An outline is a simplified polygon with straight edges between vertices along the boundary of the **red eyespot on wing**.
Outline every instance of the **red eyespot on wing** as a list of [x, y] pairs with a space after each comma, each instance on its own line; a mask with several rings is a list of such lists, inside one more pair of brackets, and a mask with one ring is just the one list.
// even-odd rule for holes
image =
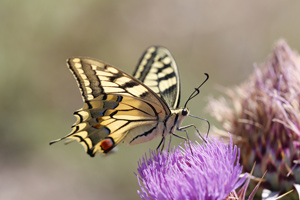
[[108, 153], [115, 145], [114, 140], [112, 138], [108, 137], [106, 138], [105, 139], [101, 141], [100, 146], [104, 153]]

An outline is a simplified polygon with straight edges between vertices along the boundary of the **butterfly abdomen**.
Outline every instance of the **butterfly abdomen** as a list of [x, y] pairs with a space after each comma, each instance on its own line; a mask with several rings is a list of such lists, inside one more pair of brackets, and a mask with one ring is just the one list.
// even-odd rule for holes
[[175, 109], [177, 110], [172, 110], [172, 112], [169, 116], [165, 116], [165, 118], [160, 118], [160, 120], [154, 124], [154, 123], [147, 126], [139, 126], [130, 130], [127, 134], [127, 135], [124, 139], [124, 143], [129, 145], [133, 145], [150, 141], [159, 136], [164, 137], [175, 132], [178, 127], [180, 127], [181, 124], [183, 120], [186, 116], [182, 115], [182, 109]]
[[161, 122], [155, 122], [145, 126], [138, 126], [132, 129], [128, 132], [126, 137], [124, 139], [124, 144], [129, 145], [134, 145], [142, 143], [153, 140], [155, 138], [162, 135], [163, 125], [163, 123]]

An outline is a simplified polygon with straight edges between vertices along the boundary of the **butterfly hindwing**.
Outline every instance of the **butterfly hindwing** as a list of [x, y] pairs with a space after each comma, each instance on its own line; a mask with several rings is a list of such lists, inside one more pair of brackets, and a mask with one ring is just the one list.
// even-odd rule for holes
[[107, 153], [115, 146], [124, 140], [129, 144], [133, 144], [143, 142], [151, 139], [156, 136], [158, 128], [158, 122], [165, 118], [170, 112], [169, 108], [159, 96], [141, 82], [133, 77], [101, 61], [87, 58], [70, 58], [67, 62], [70, 69], [73, 73], [76, 79], [81, 92], [84, 103], [84, 107], [73, 114], [77, 117], [77, 121], [73, 126], [73, 130], [71, 133], [57, 141], [67, 138], [80, 142], [84, 147], [89, 155], [93, 156], [99, 152]]
[[127, 136], [127, 132], [136, 127], [141, 127], [146, 125], [155, 127], [157, 117], [157, 113], [146, 103], [142, 101], [137, 102], [135, 98], [125, 96], [111, 95], [107, 95], [105, 101], [101, 94], [100, 96], [91, 101], [85, 103], [84, 107], [74, 113], [78, 120], [73, 126], [73, 130], [68, 137], [71, 139], [75, 139], [81, 143], [89, 154], [93, 156], [100, 151], [107, 154], [114, 146], [118, 144]]
[[163, 47], [159, 46], [150, 46], [145, 52], [139, 62], [137, 66], [133, 76], [141, 81], [162, 98], [163, 98], [170, 108], [177, 108], [179, 104], [180, 98], [180, 79], [178, 69], [174, 59], [169, 50]]

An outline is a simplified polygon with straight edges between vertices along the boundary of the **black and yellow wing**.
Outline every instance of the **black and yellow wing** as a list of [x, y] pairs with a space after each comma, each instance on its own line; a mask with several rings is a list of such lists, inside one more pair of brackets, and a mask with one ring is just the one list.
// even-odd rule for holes
[[159, 46], [150, 46], [145, 52], [141, 58], [134, 72], [133, 76], [142, 82], [146, 85], [163, 99], [170, 108], [174, 109], [178, 108], [180, 101], [180, 78], [178, 69], [175, 61], [169, 50], [163, 47]]
[[84, 103], [84, 107], [73, 114], [77, 117], [77, 122], [73, 125], [73, 129], [71, 133], [62, 138], [52, 142], [51, 144], [66, 138], [77, 141], [83, 145], [87, 153], [92, 156], [99, 152], [107, 153], [118, 144], [123, 141], [129, 144], [135, 144], [148, 141], [157, 136], [162, 120], [166, 118], [171, 112], [165, 101], [169, 103], [169, 101], [164, 100], [157, 94], [165, 94], [165, 92], [159, 93], [146, 86], [148, 78], [144, 79], [144, 83], [137, 79], [121, 71], [116, 68], [101, 61], [93, 59], [76, 57], [67, 60], [67, 64], [74, 75], [80, 89]]

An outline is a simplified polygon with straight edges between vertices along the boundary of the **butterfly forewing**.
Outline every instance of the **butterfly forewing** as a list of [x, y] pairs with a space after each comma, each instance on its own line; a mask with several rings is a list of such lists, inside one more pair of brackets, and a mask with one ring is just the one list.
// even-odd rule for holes
[[150, 140], [157, 135], [160, 122], [168, 116], [169, 116], [171, 111], [165, 103], [159, 96], [140, 81], [129, 75], [101, 61], [87, 58], [71, 58], [66, 62], [73, 73], [76, 79], [81, 92], [84, 103], [84, 107], [73, 114], [77, 117], [77, 121], [73, 126], [73, 131], [68, 135], [54, 142], [67, 138], [80, 142], [84, 147], [89, 155], [93, 156], [99, 152], [107, 153], [116, 145], [124, 140], [129, 144], [134, 144]]
[[179, 104], [180, 98], [180, 79], [178, 69], [176, 65], [175, 61], [170, 52], [166, 48], [158, 46], [152, 46], [147, 49], [140, 60], [134, 73], [134, 77], [140, 80], [163, 99], [167, 103], [170, 108], [177, 108]]

